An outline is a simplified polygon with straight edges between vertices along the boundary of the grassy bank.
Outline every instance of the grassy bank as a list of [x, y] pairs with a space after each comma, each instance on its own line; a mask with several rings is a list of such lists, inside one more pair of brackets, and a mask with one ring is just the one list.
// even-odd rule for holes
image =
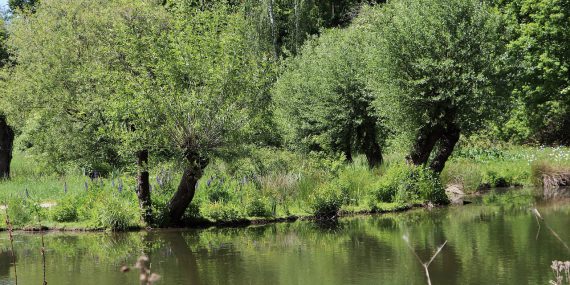
[[466, 192], [474, 192], [478, 190], [496, 187], [542, 186], [541, 172], [549, 172], [555, 170], [565, 170], [570, 169], [570, 147], [544, 147], [502, 146], [484, 145], [479, 147], [463, 146], [458, 149], [447, 164], [441, 176], [442, 182], [446, 184], [457, 184], [462, 185]]
[[[342, 160], [315, 156], [302, 156], [294, 153], [269, 149], [257, 150], [254, 156], [231, 162], [217, 161], [211, 164], [198, 184], [195, 198], [185, 214], [184, 220], [189, 225], [240, 224], [273, 222], [301, 218], [329, 218], [335, 215], [347, 215], [358, 213], [397, 211], [430, 201], [437, 203], [447, 203], [444, 189], [446, 184], [461, 184], [468, 193], [487, 187], [501, 187], [533, 184], [533, 167], [540, 165], [554, 168], [570, 166], [570, 151], [566, 148], [540, 148], [518, 147], [488, 148], [463, 147], [458, 149], [447, 165], [440, 179], [427, 170], [403, 165], [401, 155], [388, 155], [384, 166], [378, 169], [369, 170], [364, 158], [358, 156], [351, 165]], [[9, 181], [0, 182], [0, 203], [9, 207], [0, 211], [3, 217], [7, 212], [16, 229], [29, 229], [41, 226], [56, 229], [94, 230], [99, 229], [122, 230], [148, 227], [141, 221], [135, 190], [136, 180], [133, 172], [128, 170], [117, 170], [101, 178], [91, 179], [83, 174], [82, 169], [73, 169], [63, 176], [52, 174], [25, 154], [17, 153], [13, 165], [13, 178]], [[150, 169], [154, 218], [153, 228], [166, 224], [165, 207], [176, 187], [180, 177], [179, 167], [169, 163], [155, 163], [156, 167]]]

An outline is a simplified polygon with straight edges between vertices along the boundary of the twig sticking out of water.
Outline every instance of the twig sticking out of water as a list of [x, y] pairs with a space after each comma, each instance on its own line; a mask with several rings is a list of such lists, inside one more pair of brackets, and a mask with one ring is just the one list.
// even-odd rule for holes
[[15, 253], [13, 243], [13, 226], [9, 219], [8, 208], [6, 201], [4, 204], [5, 206], [5, 210], [6, 220], [5, 220], [7, 227], [9, 235], [10, 244], [11, 248], [11, 253], [12, 263], [14, 267], [15, 284], [17, 285], [18, 283]]
[[442, 244], [440, 245], [434, 254], [430, 259], [428, 262], [424, 262], [418, 255], [412, 247], [409, 241], [407, 234], [403, 236], [403, 237], [408, 247], [412, 252], [418, 260], [424, 269], [426, 276], [428, 285], [431, 285], [431, 281], [428, 267], [433, 261], [436, 257], [441, 251], [446, 244], [447, 240]]
[[[160, 275], [159, 275], [155, 273], [151, 273], [149, 263], [149, 259], [148, 257], [143, 255], [144, 256], [140, 256], [134, 266], [136, 268], [140, 270], [139, 280], [141, 285], [152, 285], [157, 282], [160, 278]], [[120, 268], [121, 272], [125, 272], [125, 273], [130, 271], [130, 267], [129, 267], [125, 265]]]
[[541, 228], [541, 226], [539, 218], [539, 216], [541, 220], [542, 218], [536, 208], [535, 207], [532, 211], [536, 219], [538, 227], [537, 233], [535, 239], [536, 240], [538, 240], [539, 235]]
[[41, 249], [42, 260], [43, 270], [43, 285], [47, 285], [46, 276], [46, 262], [45, 251], [44, 234], [43, 229], [41, 223], [39, 225], [40, 229], [41, 241], [42, 246]]
[[[542, 220], [547, 228], [552, 233], [554, 237], [556, 237], [561, 244], [569, 251], [570, 251], [570, 247], [566, 244], [554, 230], [549, 226], [541, 215], [536, 208], [533, 208], [532, 211], [536, 218], [539, 226], [539, 232], [540, 230], [540, 221], [538, 220]], [[537, 234], [537, 239], [538, 237], [538, 232]]]

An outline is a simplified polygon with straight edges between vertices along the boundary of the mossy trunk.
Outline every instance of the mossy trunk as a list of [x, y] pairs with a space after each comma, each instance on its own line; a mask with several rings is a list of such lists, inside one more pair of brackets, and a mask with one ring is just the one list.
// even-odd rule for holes
[[138, 169], [137, 186], [136, 191], [138, 198], [140, 207], [143, 212], [143, 217], [144, 221], [148, 224], [152, 224], [152, 217], [151, 198], [149, 177], [148, 166], [148, 150], [144, 150], [137, 152], [137, 163]]
[[167, 205], [168, 209], [169, 220], [171, 224], [180, 224], [184, 213], [192, 201], [196, 190], [198, 181], [202, 177], [204, 168], [207, 166], [208, 162], [197, 154], [187, 155], [188, 164], [185, 168], [180, 182], [176, 192]]
[[10, 166], [12, 158], [13, 145], [14, 139], [14, 132], [10, 126], [7, 123], [6, 117], [4, 115], [0, 115], [0, 179], [6, 179], [10, 178]]
[[439, 142], [438, 150], [430, 165], [430, 169], [437, 173], [441, 173], [444, 168], [446, 162], [451, 155], [455, 146], [460, 138], [460, 129], [456, 126], [450, 123], [442, 135]]

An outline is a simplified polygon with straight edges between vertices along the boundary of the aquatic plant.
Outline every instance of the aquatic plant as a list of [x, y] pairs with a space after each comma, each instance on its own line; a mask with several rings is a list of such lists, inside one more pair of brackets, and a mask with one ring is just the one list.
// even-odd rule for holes
[[556, 285], [562, 285], [564, 280], [566, 280], [568, 285], [569, 283], [570, 285], [570, 261], [552, 261], [551, 269], [553, 270], [555, 276], [555, 280], [551, 280], [550, 279], [549, 284]]

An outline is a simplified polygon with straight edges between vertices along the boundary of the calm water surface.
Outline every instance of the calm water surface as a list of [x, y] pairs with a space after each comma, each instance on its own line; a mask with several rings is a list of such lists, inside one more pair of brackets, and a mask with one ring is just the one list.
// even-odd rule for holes
[[[550, 266], [552, 260], [570, 260], [570, 252], [555, 238], [546, 225], [558, 233], [561, 239], [570, 243], [570, 200], [563, 195], [531, 196], [526, 191], [518, 190], [513, 203], [476, 203], [471, 205], [428, 210], [420, 209], [405, 213], [341, 219], [338, 223], [324, 226], [309, 222], [300, 222], [243, 228], [140, 232], [128, 233], [49, 233], [44, 236], [47, 249], [46, 273], [48, 284], [138, 284], [136, 273], [120, 273], [119, 269], [122, 264], [133, 264], [138, 256], [144, 253], [151, 257], [152, 271], [162, 275], [161, 284], [427, 284], [422, 267], [403, 239], [404, 234], [408, 236], [412, 247], [422, 259], [428, 260], [437, 247], [447, 240], [447, 244], [431, 265], [430, 272], [433, 284], [547, 284], [553, 275]], [[17, 257], [18, 285], [41, 284], [43, 272], [40, 251], [41, 242], [40, 235], [19, 233], [15, 237], [15, 249]], [[11, 265], [7, 233], [0, 233], [0, 284], [14, 284], [14, 273]], [[545, 219], [539, 231], [538, 223], [530, 210], [535, 206]]]

